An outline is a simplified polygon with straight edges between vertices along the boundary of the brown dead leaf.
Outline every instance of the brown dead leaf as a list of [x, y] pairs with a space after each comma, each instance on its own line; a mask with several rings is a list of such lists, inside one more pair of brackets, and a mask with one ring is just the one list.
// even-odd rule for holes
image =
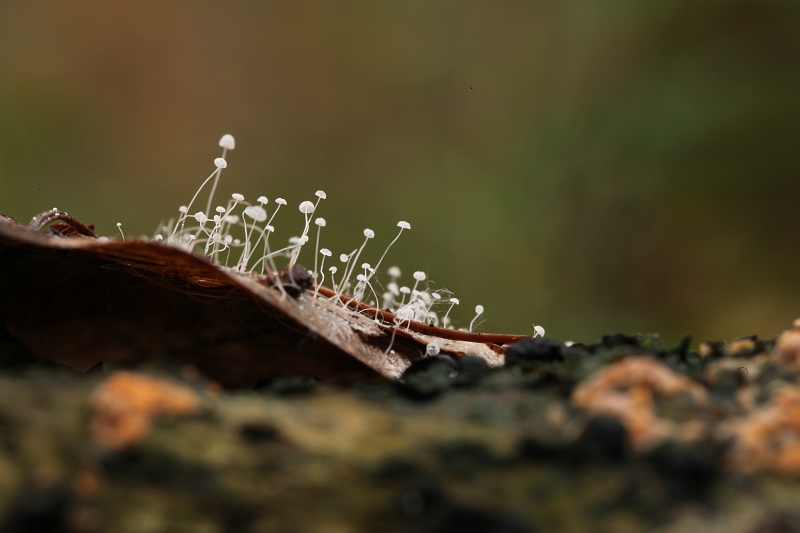
[[[412, 361], [424, 355], [427, 344], [437, 342], [442, 352], [456, 356], [470, 354], [482, 356], [493, 366], [503, 365], [503, 346], [521, 340], [524, 336], [465, 333], [406, 321], [398, 328], [391, 313], [352, 301], [348, 311], [328, 298], [316, 298], [305, 292], [294, 299], [271, 285], [275, 277], [239, 273], [213, 265], [204, 258], [157, 242], [133, 241], [124, 242], [95, 238], [92, 226], [85, 226], [63, 212], [44, 212], [28, 228], [0, 215], [0, 317], [10, 335], [22, 341], [36, 357], [68, 365], [81, 372], [99, 363], [132, 364], [164, 353], [176, 361], [193, 365], [223, 386], [253, 386], [259, 379], [301, 375], [336, 382], [399, 377]], [[38, 231], [58, 221], [51, 233]], [[320, 294], [331, 295], [330, 289], [319, 287]], [[392, 350], [386, 353], [394, 335]]]

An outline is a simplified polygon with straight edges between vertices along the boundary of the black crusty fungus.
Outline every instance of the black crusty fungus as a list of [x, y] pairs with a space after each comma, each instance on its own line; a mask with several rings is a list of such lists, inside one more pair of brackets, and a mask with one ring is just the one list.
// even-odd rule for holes
[[546, 363], [564, 360], [563, 351], [565, 347], [564, 343], [558, 340], [549, 338], [529, 338], [521, 341], [508, 347], [505, 352], [505, 360], [507, 365], [512, 365], [531, 362], [544, 362]]
[[458, 373], [454, 381], [453, 385], [457, 387], [470, 387], [477, 386], [484, 377], [490, 373], [491, 369], [485, 359], [479, 356], [467, 355], [457, 359], [458, 369]]
[[239, 431], [241, 438], [247, 442], [254, 444], [263, 444], [280, 440], [280, 435], [276, 428], [267, 424], [259, 423], [247, 423], [242, 425]]
[[562, 459], [569, 457], [572, 453], [573, 448], [569, 443], [547, 441], [533, 436], [529, 436], [521, 438], [518, 448], [518, 453], [519, 457], [525, 460], [536, 462], [544, 462]]
[[692, 336], [687, 333], [676, 345], [669, 349], [669, 353], [677, 355], [684, 361], [686, 360], [686, 357], [691, 347]]
[[675, 501], [681, 501], [694, 500], [703, 501], [707, 500], [719, 474], [718, 461], [715, 455], [703, 450], [682, 445], [672, 441], [667, 441], [661, 444], [648, 454], [647, 459], [652, 468], [665, 480], [670, 492], [671, 498]]
[[413, 362], [404, 372], [398, 383], [398, 392], [405, 397], [417, 400], [425, 400], [437, 397], [452, 385], [458, 373], [458, 364], [449, 356], [438, 355], [424, 358]]
[[638, 347], [642, 339], [642, 335], [636, 335], [632, 336], [619, 333], [604, 335], [599, 346], [604, 349], [611, 349], [623, 347]]
[[576, 446], [576, 451], [580, 459], [591, 462], [613, 463], [624, 461], [628, 438], [626, 427], [616, 418], [605, 416], [599, 416], [589, 420], [578, 440]]
[[0, 531], [7, 533], [57, 533], [65, 530], [67, 515], [72, 499], [70, 492], [62, 486], [56, 486], [43, 488], [32, 486], [21, 490], [6, 511], [5, 516], [0, 525]]
[[399, 500], [400, 513], [412, 521], [402, 530], [415, 533], [531, 533], [531, 528], [522, 519], [511, 513], [499, 510], [491, 510], [468, 506], [451, 502], [435, 483], [424, 483], [401, 493]]

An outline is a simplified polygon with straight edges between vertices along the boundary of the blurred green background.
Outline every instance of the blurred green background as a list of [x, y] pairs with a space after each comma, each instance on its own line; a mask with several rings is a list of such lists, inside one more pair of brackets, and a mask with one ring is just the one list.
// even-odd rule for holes
[[277, 222], [281, 240], [300, 233], [302, 220], [296, 206], [322, 188], [329, 195], [318, 213], [329, 221], [322, 242], [337, 254], [357, 247], [365, 226], [376, 231], [365, 260], [374, 262], [401, 218], [413, 224], [386, 261], [410, 272], [419, 268], [462, 299], [457, 321], [466, 326], [476, 303], [487, 307], [482, 330], [532, 334], [532, 322], [546, 326], [548, 336], [590, 342], [606, 332], [658, 332], [670, 343], [691, 332], [697, 340], [752, 334], [773, 336], [800, 314], [800, 216], [800, 4], [797, 0], [539, 1], [265, 2], [47, 2], [3, 0], [0, 4], [0, 210], [22, 220], [54, 205], [114, 236], [118, 220], [128, 235], [152, 233], [159, 221], [175, 215], [213, 168], [221, 134], [232, 133], [238, 142], [218, 190], [289, 199], [292, 210]]

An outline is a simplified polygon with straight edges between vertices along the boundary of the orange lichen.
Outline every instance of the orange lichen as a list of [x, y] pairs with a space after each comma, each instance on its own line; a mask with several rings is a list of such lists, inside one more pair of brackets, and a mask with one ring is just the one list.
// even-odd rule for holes
[[794, 328], [785, 331], [779, 336], [775, 344], [774, 355], [776, 361], [785, 366], [795, 369], [800, 369], [800, 329]]
[[[609, 414], [618, 418], [626, 426], [633, 446], [640, 449], [650, 447], [669, 435], [680, 437], [681, 433], [673, 422], [656, 416], [654, 408], [653, 395], [668, 396], [684, 393], [691, 395], [698, 404], [704, 403], [707, 399], [705, 390], [701, 385], [684, 376], [675, 372], [648, 356], [637, 356], [628, 358], [602, 369], [576, 388], [571, 399], [573, 405], [597, 413]], [[696, 431], [686, 431], [693, 435]]]
[[751, 352], [756, 348], [756, 343], [752, 340], [748, 338], [734, 340], [730, 345], [729, 349], [731, 354], [734, 355]]
[[787, 385], [777, 390], [767, 405], [746, 418], [731, 423], [721, 432], [734, 436], [736, 440], [731, 453], [731, 463], [738, 470], [748, 472], [766, 470], [788, 475], [800, 475], [800, 386]]
[[198, 408], [199, 400], [197, 396], [191, 389], [159, 379], [128, 371], [117, 372], [95, 389], [90, 398], [90, 406], [96, 411], [91, 426], [92, 438], [99, 444], [108, 448], [121, 448], [139, 441], [148, 434], [155, 419], [160, 416], [181, 416], [190, 414]]

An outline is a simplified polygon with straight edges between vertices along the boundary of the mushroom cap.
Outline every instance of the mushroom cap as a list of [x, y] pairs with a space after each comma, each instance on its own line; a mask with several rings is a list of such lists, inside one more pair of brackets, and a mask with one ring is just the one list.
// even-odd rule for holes
[[449, 301], [454, 304], [459, 306], [460, 302], [458, 298], [450, 298]]
[[312, 214], [315, 209], [315, 207], [313, 203], [309, 201], [304, 201], [299, 205], [299, 209], [302, 213], [307, 214]]
[[226, 134], [221, 137], [219, 142], [219, 146], [232, 151], [235, 147], [235, 141], [234, 137], [230, 134]]
[[403, 229], [410, 229], [411, 227], [409, 223], [405, 221], [400, 221], [397, 223], [397, 227], [399, 227]]
[[408, 306], [404, 306], [397, 310], [395, 315], [399, 320], [404, 321], [409, 320], [413, 320], [415, 315], [414, 310]]
[[268, 199], [267, 197], [262, 195], [257, 200], [259, 203], [264, 204], [268, 203]]
[[225, 159], [221, 158], [214, 158], [214, 163], [216, 167], [221, 169], [227, 167], [227, 163]]
[[413, 275], [414, 279], [418, 281], [423, 281], [427, 278], [425, 272], [420, 271], [416, 271]]
[[373, 230], [366, 228], [363, 232], [364, 236], [368, 239], [374, 238], [375, 235]]
[[321, 199], [326, 199], [326, 194], [324, 191], [320, 190], [318, 190], [317, 192], [316, 190], [315, 196], [316, 196]]
[[287, 203], [285, 199], [281, 198], [276, 198], [275, 203], [277, 203], [279, 205], [286, 205]]
[[320, 251], [321, 254], [326, 257], [330, 257], [332, 254], [332, 253], [329, 249], [325, 248], [322, 248]]
[[249, 206], [244, 210], [244, 214], [251, 218], [257, 222], [262, 222], [267, 219], [267, 215], [266, 211], [261, 206], [255, 205], [257, 206]]
[[244, 196], [238, 193], [233, 193], [232, 196], [233, 199], [237, 201], [242, 201], [244, 200]]
[[477, 305], [475, 308], [475, 310], [476, 314], [480, 315], [481, 314], [484, 312], [484, 307], [481, 305]]
[[395, 266], [391, 266], [387, 271], [390, 276], [399, 278], [400, 276], [401, 278], [401, 271], [399, 267]]
[[340, 254], [339, 258], [342, 263], [346, 262], [349, 260], [349, 256], [346, 254]]
[[326, 221], [325, 219], [320, 217], [320, 218], [315, 219], [315, 224], [320, 227], [325, 227], [326, 225]]
[[270, 232], [274, 232], [275, 230], [274, 226], [270, 225], [267, 225], [265, 228], [266, 231]]

